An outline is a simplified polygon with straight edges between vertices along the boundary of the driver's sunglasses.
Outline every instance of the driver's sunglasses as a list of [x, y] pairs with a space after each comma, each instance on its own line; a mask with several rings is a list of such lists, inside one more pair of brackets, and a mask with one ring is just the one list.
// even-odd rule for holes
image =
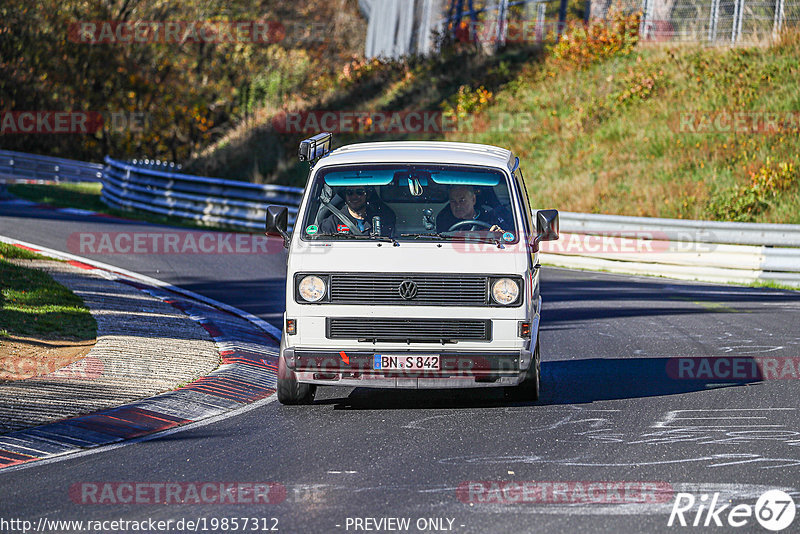
[[350, 196], [355, 195], [359, 195], [359, 196], [367, 194], [365, 189], [346, 189], [346, 195]]

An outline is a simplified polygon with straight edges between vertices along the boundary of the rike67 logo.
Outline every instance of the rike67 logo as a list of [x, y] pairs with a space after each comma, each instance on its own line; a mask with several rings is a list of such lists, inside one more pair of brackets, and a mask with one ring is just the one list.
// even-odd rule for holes
[[793, 498], [782, 490], [770, 490], [761, 495], [754, 506], [745, 503], [733, 505], [728, 500], [720, 500], [720, 493], [700, 495], [699, 499], [690, 493], [677, 493], [668, 522], [668, 526], [676, 525], [698, 527], [723, 526], [736, 528], [754, 524], [754, 518], [763, 528], [776, 532], [784, 530], [792, 524], [796, 513], [796, 507]]

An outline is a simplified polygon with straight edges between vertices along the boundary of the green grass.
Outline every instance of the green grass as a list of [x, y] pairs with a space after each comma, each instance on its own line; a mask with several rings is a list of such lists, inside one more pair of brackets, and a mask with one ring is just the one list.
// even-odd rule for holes
[[49, 185], [15, 184], [8, 187], [9, 193], [24, 199], [57, 207], [77, 208], [155, 224], [197, 229], [215, 229], [241, 233], [242, 229], [229, 228], [218, 225], [197, 223], [173, 216], [162, 216], [136, 210], [121, 210], [107, 206], [101, 199], [102, 183], [64, 183]]
[[778, 282], [766, 280], [759, 280], [746, 285], [755, 288], [765, 288], [772, 289], [789, 290], [796, 291], [800, 292], [800, 287], [790, 285]]
[[[569, 69], [552, 76], [548, 64], [533, 66], [498, 96], [485, 113], [527, 114], [537, 126], [527, 131], [458, 134], [451, 139], [507, 146], [521, 157], [533, 205], [572, 211], [660, 217], [787, 223], [800, 223], [800, 178], [795, 171], [791, 187], [766, 192], [756, 210], [751, 203], [736, 201], [761, 171], [785, 163], [800, 164], [800, 136], [795, 132], [764, 134], [686, 133], [678, 130], [681, 111], [742, 111], [747, 112], [797, 110], [797, 80], [800, 75], [800, 40], [769, 48], [706, 49], [687, 47], [638, 48], [629, 56], [617, 57], [584, 69]], [[730, 203], [734, 209], [725, 213], [717, 206]]]
[[68, 289], [54, 281], [47, 273], [36, 269], [14, 265], [8, 259], [37, 259], [41, 256], [8, 244], [0, 243], [0, 322], [3, 326], [3, 337], [14, 335], [31, 336], [47, 339], [91, 340], [96, 338], [96, 322], [84, 305], [82, 300]]
[[102, 184], [94, 182], [90, 183], [66, 183], [54, 185], [42, 185], [22, 184], [10, 185], [7, 190], [12, 194], [21, 198], [57, 207], [81, 208], [86, 210], [107, 213], [109, 209], [100, 199]]
[[30, 260], [34, 259], [45, 260], [53, 260], [29, 250], [2, 242], [0, 242], [0, 258], [5, 259], [21, 259]]

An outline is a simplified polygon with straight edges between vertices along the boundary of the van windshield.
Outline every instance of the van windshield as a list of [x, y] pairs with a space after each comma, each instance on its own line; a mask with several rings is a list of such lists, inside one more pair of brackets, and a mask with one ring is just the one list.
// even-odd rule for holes
[[509, 242], [517, 240], [511, 196], [506, 175], [498, 169], [449, 165], [415, 164], [394, 164], [390, 165], [356, 165], [325, 168], [318, 172], [311, 186], [310, 200], [301, 228], [303, 239], [384, 239], [403, 240], [426, 239], [444, 240], [470, 238]]

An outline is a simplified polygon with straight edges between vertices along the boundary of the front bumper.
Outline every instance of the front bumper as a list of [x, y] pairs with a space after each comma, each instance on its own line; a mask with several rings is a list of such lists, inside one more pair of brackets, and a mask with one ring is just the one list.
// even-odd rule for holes
[[[346, 351], [339, 352], [288, 347], [282, 351], [287, 367], [295, 373], [298, 381], [303, 383], [363, 387], [424, 389], [429, 388], [464, 388], [514, 386], [522, 381], [531, 362], [532, 354], [526, 349], [511, 351], [462, 351], [442, 350], [438, 351], [424, 350], [396, 351]], [[387, 353], [414, 356], [436, 354], [440, 356], [440, 370], [386, 371], [374, 369], [375, 353]]]

